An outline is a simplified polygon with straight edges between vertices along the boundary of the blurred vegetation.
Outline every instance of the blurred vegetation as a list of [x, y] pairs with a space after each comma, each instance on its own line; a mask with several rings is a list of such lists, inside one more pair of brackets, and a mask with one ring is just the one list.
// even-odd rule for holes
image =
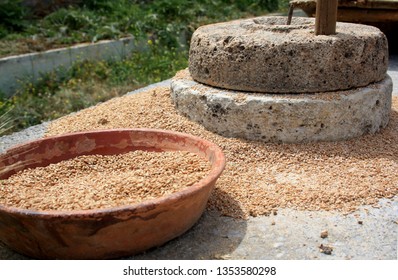
[[[271, 12], [287, 10], [289, 0], [200, 0], [196, 1], [190, 0], [98, 0], [76, 1], [75, 5], [59, 9], [41, 18], [35, 17], [15, 0], [0, 0], [0, 56], [18, 53], [19, 48], [24, 52], [41, 50], [49, 48], [83, 42], [93, 42], [104, 39], [113, 39], [130, 36], [145, 40], [148, 44], [147, 52], [133, 53], [123, 61], [82, 62], [62, 71], [46, 74], [35, 84], [21, 80], [21, 89], [10, 98], [6, 98], [0, 94], [0, 116], [7, 114], [7, 120], [11, 120], [11, 128], [7, 132], [15, 131], [56, 118], [123, 94], [137, 88], [172, 77], [179, 70], [187, 67], [189, 43], [192, 33], [201, 25], [240, 18], [264, 15]], [[6, 131], [0, 130], [0, 135]]]
[[22, 0], [0, 0], [0, 39], [6, 36], [12, 32], [19, 32], [25, 30], [28, 26], [28, 22], [27, 18], [28, 12], [26, 8], [21, 4]]

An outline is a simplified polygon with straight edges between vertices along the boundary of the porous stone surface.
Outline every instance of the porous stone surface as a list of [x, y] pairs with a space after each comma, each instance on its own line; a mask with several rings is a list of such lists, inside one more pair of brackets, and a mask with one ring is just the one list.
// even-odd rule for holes
[[235, 137], [266, 142], [296, 143], [303, 142], [344, 140], [362, 135], [366, 133], [375, 133], [388, 124], [391, 107], [392, 89], [392, 82], [390, 77], [386, 74], [383, 80], [361, 88], [343, 91], [321, 93], [295, 94], [272, 94], [252, 93], [226, 90], [208, 86], [194, 81], [187, 69], [177, 73], [171, 82], [172, 100], [179, 113], [200, 124], [209, 130], [227, 137]]
[[374, 27], [358, 24], [338, 22], [336, 28], [337, 34], [329, 36], [322, 35], [314, 36], [315, 20], [312, 18], [293, 18], [291, 25], [286, 25], [287, 18], [278, 16], [268, 16], [202, 26], [195, 31], [191, 41], [189, 59], [189, 69], [192, 76], [195, 80], [213, 86], [230, 89], [254, 92], [295, 93], [320, 92], [342, 90], [364, 86], [384, 79], [388, 65], [388, 46], [386, 36], [378, 29]]

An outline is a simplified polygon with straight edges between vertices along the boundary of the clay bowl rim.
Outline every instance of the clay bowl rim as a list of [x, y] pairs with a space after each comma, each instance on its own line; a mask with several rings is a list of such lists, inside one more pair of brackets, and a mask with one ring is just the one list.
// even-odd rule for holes
[[[189, 138], [195, 141], [204, 142], [208, 148], [214, 151], [215, 158], [214, 165], [208, 158], [204, 158], [211, 164], [211, 169], [207, 176], [201, 179], [192, 185], [184, 188], [176, 192], [160, 197], [142, 201], [137, 203], [113, 207], [83, 210], [34, 210], [2, 205], [0, 203], [0, 212], [7, 212], [11, 214], [16, 214], [24, 216], [31, 216], [44, 218], [65, 217], [103, 216], [113, 214], [121, 213], [127, 211], [138, 213], [142, 213], [152, 209], [162, 204], [167, 201], [173, 202], [185, 197], [194, 195], [199, 191], [213, 182], [215, 183], [221, 175], [225, 168], [226, 162], [225, 156], [222, 150], [219, 146], [212, 142], [203, 138], [186, 133], [183, 133], [170, 130], [143, 128], [134, 128], [130, 129], [110, 129], [96, 130], [68, 133], [52, 136], [42, 138], [14, 146], [8, 149], [0, 155], [1, 158], [16, 149], [20, 149], [32, 144], [45, 142], [49, 140], [55, 140], [79, 135], [90, 134], [122, 132], [138, 132], [157, 133], [173, 135], [183, 138]], [[183, 149], [179, 150], [171, 149], [167, 151], [184, 151]], [[118, 155], [123, 153], [114, 153]], [[80, 155], [71, 158], [79, 157]], [[57, 163], [62, 161], [58, 161], [54, 163]]]

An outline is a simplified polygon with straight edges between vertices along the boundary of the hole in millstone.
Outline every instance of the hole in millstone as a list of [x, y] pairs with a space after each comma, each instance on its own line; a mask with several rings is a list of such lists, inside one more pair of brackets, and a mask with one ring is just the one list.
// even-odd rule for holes
[[224, 45], [228, 44], [233, 38], [232, 36], [229, 36], [225, 38], [223, 42]]
[[376, 100], [376, 104], [375, 102], [376, 106], [379, 106], [380, 102], [379, 100]]
[[207, 74], [209, 74], [209, 69], [207, 68], [204, 69], [205, 74], [209, 75]]
[[325, 126], [322, 122], [320, 126], [322, 128], [324, 128]]
[[271, 110], [274, 108], [271, 106], [270, 105], [268, 109]]

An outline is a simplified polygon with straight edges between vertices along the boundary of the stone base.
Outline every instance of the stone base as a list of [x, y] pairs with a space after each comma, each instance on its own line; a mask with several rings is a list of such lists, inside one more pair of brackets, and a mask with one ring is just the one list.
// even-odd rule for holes
[[240, 92], [216, 88], [195, 82], [191, 77], [188, 70], [182, 70], [174, 77], [171, 84], [172, 99], [178, 112], [208, 129], [226, 137], [234, 137], [267, 142], [295, 143], [302, 142], [343, 140], [369, 133], [375, 133], [388, 124], [391, 107], [392, 89], [392, 81], [388, 75], [381, 81], [367, 86], [351, 90], [310, 94], [269, 94]]

